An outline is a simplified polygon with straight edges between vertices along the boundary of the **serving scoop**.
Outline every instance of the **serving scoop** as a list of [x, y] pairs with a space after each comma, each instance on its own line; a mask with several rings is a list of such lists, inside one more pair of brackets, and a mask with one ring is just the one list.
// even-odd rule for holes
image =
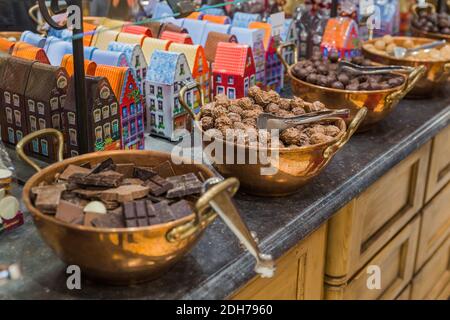
[[272, 130], [273, 129], [283, 130], [299, 125], [312, 123], [329, 118], [336, 117], [344, 118], [348, 118], [350, 114], [350, 109], [339, 109], [337, 110], [324, 110], [313, 112], [308, 113], [297, 116], [287, 118], [274, 115], [270, 113], [263, 113], [258, 116], [257, 121], [257, 128], [260, 129]]
[[423, 45], [411, 49], [407, 49], [403, 47], [396, 46], [391, 54], [392, 55], [399, 59], [404, 58], [408, 56], [421, 50], [425, 50], [430, 49], [437, 47], [446, 43], [446, 41], [444, 40], [438, 40], [440, 41], [436, 41]]
[[363, 66], [359, 65], [346, 61], [340, 61], [338, 65], [338, 71], [346, 71], [351, 73], [354, 75], [370, 75], [383, 74], [391, 72], [411, 72], [415, 69], [413, 67], [403, 66], [397, 66], [393, 65], [387, 66]]

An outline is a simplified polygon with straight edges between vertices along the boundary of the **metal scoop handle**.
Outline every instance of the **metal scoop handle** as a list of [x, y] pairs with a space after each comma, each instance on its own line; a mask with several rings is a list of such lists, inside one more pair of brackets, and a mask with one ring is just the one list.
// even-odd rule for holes
[[383, 74], [391, 72], [413, 72], [414, 68], [406, 66], [362, 66], [346, 61], [340, 61], [338, 65], [338, 70], [344, 71], [346, 70], [354, 74], [366, 75]]

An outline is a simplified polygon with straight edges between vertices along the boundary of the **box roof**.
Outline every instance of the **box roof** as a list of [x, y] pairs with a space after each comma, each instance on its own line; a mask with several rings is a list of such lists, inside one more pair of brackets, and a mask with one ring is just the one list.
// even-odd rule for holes
[[50, 64], [49, 58], [43, 49], [35, 47], [25, 42], [19, 42], [21, 41], [17, 42], [16, 42], [14, 46], [11, 54], [16, 57], [23, 58], [29, 60], [33, 60], [48, 64]]
[[[152, 82], [157, 83], [168, 85], [173, 85], [176, 79], [176, 75], [177, 67], [179, 63], [184, 63], [187, 65], [188, 63], [184, 54], [182, 53], [172, 52], [157, 50], [153, 53], [152, 57], [147, 74], [147, 80]], [[191, 73], [190, 72], [189, 68], [187, 68], [187, 72]]]
[[59, 76], [66, 76], [66, 84], [67, 86], [68, 76], [64, 69], [58, 66], [53, 66], [37, 62], [31, 66], [31, 70], [29, 76], [26, 88], [25, 95], [28, 98], [38, 101], [48, 102], [52, 96], [52, 90], [57, 87], [57, 81]]
[[215, 60], [218, 43], [223, 42], [237, 42], [237, 40], [236, 36], [229, 34], [220, 33], [212, 31], [208, 35], [207, 40], [205, 46], [205, 51], [206, 59], [212, 64]]
[[200, 45], [205, 46], [206, 43], [210, 32], [216, 32], [225, 34], [229, 34], [230, 33], [231, 25], [227, 24], [223, 24], [213, 23], [211, 22], [206, 24], [202, 37]]
[[3, 81], [0, 82], [0, 87], [5, 90], [23, 95], [25, 94], [25, 92], [29, 76], [31, 70], [31, 66], [36, 62], [34, 61], [15, 57], [11, 57], [7, 59], [7, 60], [3, 76]]
[[228, 43], [222, 42], [218, 44], [218, 46], [215, 61], [213, 65], [213, 72], [217, 72], [241, 76], [244, 76], [246, 68], [249, 55], [251, 55], [251, 50], [249, 46], [241, 44], [233, 43]]
[[160, 39], [167, 40], [169, 40], [175, 43], [186, 44], [193, 44], [193, 43], [192, 39], [188, 33], [183, 33], [168, 31], [167, 30], [162, 32]]

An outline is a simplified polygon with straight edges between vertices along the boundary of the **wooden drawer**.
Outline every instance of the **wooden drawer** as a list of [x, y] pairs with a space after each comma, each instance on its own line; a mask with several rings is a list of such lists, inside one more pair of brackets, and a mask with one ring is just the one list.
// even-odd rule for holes
[[399, 294], [401, 295], [397, 296], [396, 300], [410, 300], [411, 288], [413, 286], [409, 285]]
[[322, 299], [323, 277], [326, 235], [326, 225], [324, 225], [282, 257], [276, 263], [276, 271], [275, 276], [271, 279], [256, 277], [247, 284], [231, 297], [232, 299], [241, 300], [273, 300], [280, 299], [287, 300]]
[[414, 278], [412, 285], [411, 299], [448, 299], [450, 295], [450, 237], [448, 237], [446, 241], [430, 259]]
[[433, 196], [450, 181], [450, 126], [449, 126], [433, 138], [432, 144], [430, 161], [430, 165], [427, 184], [426, 197], [426, 202], [430, 201]]
[[393, 168], [365, 191], [349, 203], [330, 219], [327, 243], [326, 273], [327, 279], [333, 279], [333, 284], [344, 283], [349, 279], [371, 259], [422, 207], [423, 202], [430, 147], [430, 143], [428, 143]]
[[[348, 299], [352, 300], [357, 299], [365, 300], [382, 299], [395, 299], [407, 285], [411, 279], [413, 274], [415, 256], [417, 244], [419, 225], [419, 220], [417, 216], [403, 229], [359, 272], [346, 284], [337, 286], [326, 283], [325, 288], [325, 299]], [[368, 289], [367, 284], [368, 280], [373, 274], [368, 272], [368, 266], [378, 266], [380, 271], [381, 281], [381, 289]]]
[[415, 271], [416, 271], [422, 267], [426, 261], [446, 239], [450, 234], [450, 183], [442, 190], [441, 190], [423, 210], [417, 256]]

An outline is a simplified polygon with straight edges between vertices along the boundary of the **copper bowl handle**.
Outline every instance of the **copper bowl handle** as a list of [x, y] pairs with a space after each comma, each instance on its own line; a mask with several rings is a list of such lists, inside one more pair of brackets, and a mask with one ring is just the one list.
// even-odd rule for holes
[[205, 103], [203, 91], [198, 83], [194, 81], [192, 81], [183, 86], [179, 93], [179, 100], [182, 106], [185, 110], [185, 111], [189, 113], [193, 120], [198, 121], [199, 121], [200, 112], [197, 116], [192, 109], [187, 103], [185, 99], [186, 93], [190, 90], [197, 89], [200, 95], [201, 100], [200, 103], [200, 108], [204, 106]]
[[349, 125], [344, 135], [335, 143], [327, 147], [324, 151], [323, 155], [326, 160], [329, 161], [335, 152], [344, 146], [349, 140], [356, 131], [365, 118], [367, 114], [368, 110], [366, 107], [362, 107], [355, 116], [351, 123]]
[[64, 143], [64, 139], [63, 134], [59, 131], [55, 129], [50, 128], [46, 128], [38, 131], [33, 132], [29, 134], [24, 137], [17, 143], [16, 147], [16, 151], [19, 157], [38, 172], [42, 169], [36, 164], [26, 155], [24, 151], [24, 147], [33, 140], [42, 136], [49, 136], [47, 135], [54, 136], [57, 140], [58, 144], [58, 148], [57, 157], [58, 161], [64, 161], [63, 153]]
[[404, 86], [399, 90], [392, 93], [386, 97], [386, 101], [390, 102], [397, 100], [400, 100], [413, 89], [416, 84], [422, 77], [426, 72], [426, 68], [423, 64], [419, 66], [415, 67], [412, 72], [410, 72], [407, 78], [407, 80]]
[[284, 50], [290, 48], [294, 49], [293, 50], [294, 56], [294, 66], [298, 61], [298, 56], [295, 43], [293, 42], [289, 42], [279, 46], [277, 49], [277, 54], [282, 63], [286, 69], [287, 71], [292, 66], [288, 64], [283, 55]]

